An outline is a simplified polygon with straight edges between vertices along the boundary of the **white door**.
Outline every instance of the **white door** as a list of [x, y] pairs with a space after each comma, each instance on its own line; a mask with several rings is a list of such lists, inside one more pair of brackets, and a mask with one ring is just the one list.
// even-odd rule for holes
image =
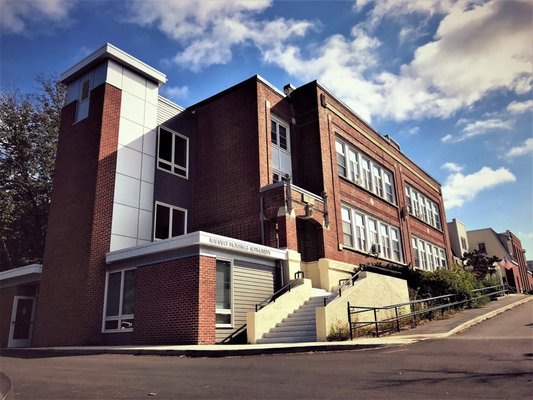
[[31, 340], [34, 320], [35, 306], [36, 301], [34, 297], [24, 296], [14, 296], [10, 329], [9, 336], [8, 347], [29, 347], [31, 344]]

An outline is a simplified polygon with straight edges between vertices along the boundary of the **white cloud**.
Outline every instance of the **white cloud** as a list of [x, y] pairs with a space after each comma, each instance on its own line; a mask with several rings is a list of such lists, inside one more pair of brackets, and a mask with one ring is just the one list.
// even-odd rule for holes
[[27, 31], [30, 24], [37, 22], [49, 21], [54, 22], [58, 22], [66, 19], [74, 3], [69, 0], [32, 0], [30, 1], [0, 0], [0, 7], [1, 11], [0, 20], [2, 30], [11, 33], [22, 33]]
[[463, 168], [461, 165], [451, 162], [447, 162], [440, 167], [443, 169], [445, 169], [451, 172], [456, 173], [460, 172], [464, 169]]
[[472, 201], [480, 192], [488, 190], [502, 184], [516, 181], [516, 177], [507, 169], [502, 167], [495, 170], [489, 167], [483, 167], [478, 171], [469, 175], [464, 175], [459, 172], [453, 173], [449, 175], [442, 189], [445, 204], [447, 209], [457, 207], [461, 207], [465, 202]]
[[401, 130], [400, 129], [399, 135], [409, 137], [418, 135], [420, 131], [420, 128], [417, 126], [413, 126], [415, 127], [405, 128]]
[[265, 20], [255, 19], [256, 15], [263, 11], [271, 5], [271, 0], [249, 0], [215, 1], [176, 0], [161, 2], [150, 2], [143, 0], [135, 0], [130, 7], [133, 21], [145, 26], [155, 25], [163, 32], [183, 45], [184, 49], [176, 54], [171, 60], [177, 64], [193, 71], [198, 71], [213, 64], [224, 64], [231, 61], [233, 47], [237, 45], [254, 45], [262, 52], [283, 45], [294, 38], [302, 37], [307, 31], [313, 27], [313, 23], [305, 20], [297, 20], [280, 18]]
[[163, 86], [161, 89], [163, 95], [168, 98], [172, 100], [176, 100], [183, 99], [187, 98], [189, 94], [189, 90], [188, 86]]
[[526, 101], [520, 102], [514, 101], [510, 103], [507, 107], [507, 111], [512, 112], [510, 113], [517, 114], [522, 113], [528, 111], [533, 110], [533, 100], [528, 100]]
[[481, 120], [470, 122], [464, 119], [459, 120], [456, 125], [464, 125], [462, 129], [462, 133], [454, 136], [454, 135], [449, 134], [441, 138], [441, 141], [447, 143], [454, 143], [461, 142], [465, 140], [491, 132], [501, 130], [512, 130], [512, 121], [493, 118], [491, 119]]
[[533, 138], [527, 138], [521, 146], [518, 146], [511, 148], [507, 154], [507, 157], [511, 157], [512, 158], [521, 156], [529, 154], [533, 154]]

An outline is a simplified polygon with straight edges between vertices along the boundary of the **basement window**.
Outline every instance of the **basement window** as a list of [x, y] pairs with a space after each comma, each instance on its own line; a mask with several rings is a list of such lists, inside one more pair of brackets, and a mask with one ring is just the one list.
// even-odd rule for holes
[[188, 178], [188, 164], [189, 152], [188, 154], [189, 139], [182, 135], [167, 128], [159, 127], [158, 154], [158, 161], [157, 165], [158, 169], [166, 171], [184, 178]]
[[187, 210], [181, 208], [158, 202], [156, 202], [154, 233], [154, 237], [156, 240], [161, 239], [165, 239], [182, 235], [186, 233], [187, 219]]
[[105, 310], [103, 324], [103, 332], [124, 332], [133, 331], [134, 315], [135, 285], [135, 269], [125, 270], [107, 273], [106, 280], [105, 305]]

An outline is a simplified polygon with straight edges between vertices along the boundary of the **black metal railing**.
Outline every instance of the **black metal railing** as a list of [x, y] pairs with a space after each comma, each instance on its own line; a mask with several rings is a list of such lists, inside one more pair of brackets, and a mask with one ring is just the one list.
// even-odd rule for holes
[[[425, 316], [431, 320], [437, 310], [443, 314], [445, 309], [454, 307], [458, 308], [463, 305], [477, 300], [484, 297], [495, 297], [507, 294], [509, 288], [505, 285], [497, 285], [489, 287], [473, 290], [470, 296], [464, 299], [464, 294], [452, 294], [423, 299], [381, 307], [352, 306], [347, 302], [348, 321], [351, 339], [353, 339], [355, 330], [371, 326], [375, 329], [372, 333], [377, 337], [383, 333], [393, 331], [400, 331], [400, 320], [411, 318], [413, 327], [417, 325], [417, 317], [423, 318]], [[353, 321], [353, 316], [358, 316], [366, 313], [370, 313], [373, 319]], [[380, 318], [380, 313], [386, 313], [386, 317]], [[385, 328], [379, 328], [385, 324]]]
[[294, 275], [294, 279], [292, 280], [272, 295], [260, 303], [255, 305], [255, 310], [256, 312], [260, 310], [269, 304], [273, 302], [279, 297], [286, 292], [290, 292], [292, 287], [302, 279], [304, 278], [304, 273], [301, 271], [297, 271]]
[[[234, 343], [237, 337], [246, 332], [247, 325], [245, 324], [234, 331], [220, 342], [222, 344], [227, 344]], [[243, 342], [246, 343], [246, 340]]]
[[358, 279], [359, 275], [363, 270], [362, 268], [357, 271], [353, 273], [352, 277], [339, 280], [339, 285], [335, 291], [331, 293], [328, 297], [324, 297], [323, 303], [325, 307], [332, 301], [337, 298], [342, 296], [342, 291], [347, 289], [348, 287], [353, 286], [355, 281]]

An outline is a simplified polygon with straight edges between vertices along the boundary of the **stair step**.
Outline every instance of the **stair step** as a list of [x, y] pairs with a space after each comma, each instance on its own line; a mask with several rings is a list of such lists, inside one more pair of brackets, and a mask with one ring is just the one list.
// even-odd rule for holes
[[279, 332], [290, 332], [311, 331], [316, 332], [316, 324], [304, 325], [295, 325], [277, 324], [279, 325], [271, 329], [268, 333]]
[[296, 343], [311, 342], [315, 342], [316, 340], [316, 335], [314, 336], [301, 336], [303, 337], [290, 336], [275, 338], [263, 338], [258, 340], [257, 343], [261, 344], [278, 343]]
[[312, 327], [311, 329], [308, 329], [296, 331], [285, 331], [277, 332], [279, 331], [265, 333], [262, 338], [282, 338], [290, 336], [291, 337], [304, 337], [316, 335], [316, 328]]

